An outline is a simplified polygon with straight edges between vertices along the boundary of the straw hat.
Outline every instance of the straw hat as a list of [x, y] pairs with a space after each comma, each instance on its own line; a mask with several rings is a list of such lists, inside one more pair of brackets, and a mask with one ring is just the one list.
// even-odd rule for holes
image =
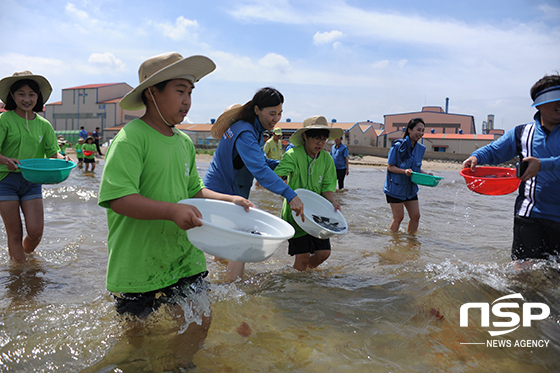
[[78, 140], [78, 143], [84, 143], [85, 141], [86, 140], [80, 137]]
[[12, 76], [6, 77], [0, 80], [0, 100], [6, 103], [10, 88], [16, 82], [23, 79], [27, 79], [35, 81], [39, 86], [43, 98], [43, 102], [46, 103], [52, 92], [52, 87], [46, 78], [39, 75], [35, 75], [31, 72], [27, 70], [20, 72], [15, 72]]
[[302, 137], [302, 134], [307, 131], [313, 129], [324, 129], [329, 130], [329, 136], [328, 140], [333, 140], [342, 137], [344, 131], [340, 128], [335, 128], [329, 127], [326, 118], [322, 116], [314, 116], [304, 120], [303, 127], [298, 129], [290, 138], [289, 141], [296, 146], [303, 145], [304, 141]]
[[124, 110], [138, 110], [145, 107], [142, 98], [143, 91], [149, 87], [167, 80], [178, 79], [187, 79], [193, 83], [197, 82], [203, 77], [213, 71], [216, 67], [213, 61], [204, 56], [191, 56], [184, 59], [179, 53], [173, 52], [168, 52], [150, 58], [143, 62], [138, 71], [140, 84], [122, 98], [119, 104]]
[[228, 128], [233, 124], [240, 119], [242, 112], [244, 106], [238, 104], [234, 104], [227, 107], [224, 111], [218, 118], [211, 128], [211, 133], [212, 137], [216, 139], [220, 139]]

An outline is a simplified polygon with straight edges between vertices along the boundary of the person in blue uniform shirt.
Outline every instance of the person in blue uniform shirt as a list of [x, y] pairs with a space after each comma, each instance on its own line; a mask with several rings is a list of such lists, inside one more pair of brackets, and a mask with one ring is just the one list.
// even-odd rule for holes
[[[218, 118], [211, 129], [212, 136], [220, 141], [203, 181], [206, 187], [211, 190], [222, 193], [242, 196], [248, 199], [254, 179], [263, 187], [276, 194], [283, 196], [288, 202], [291, 209], [298, 215], [303, 213], [303, 203], [296, 193], [274, 173], [273, 169], [277, 164], [279, 160], [267, 160], [263, 148], [263, 132], [272, 131], [280, 119], [282, 114], [284, 98], [280, 92], [273, 88], [266, 87], [259, 90], [250, 101], [243, 105], [236, 104], [229, 107]], [[244, 269], [244, 263], [234, 262], [228, 262], [227, 279], [232, 280], [242, 277]], [[277, 163], [273, 165], [268, 164], [272, 161]]]
[[512, 260], [537, 259], [547, 259], [560, 254], [560, 173], [560, 74], [544, 76], [531, 87], [530, 94], [537, 112], [534, 116], [534, 122], [518, 125], [497, 140], [475, 151], [463, 162], [463, 167], [474, 170], [477, 165], [488, 164], [498, 164], [519, 156], [521, 168], [519, 192], [515, 204], [512, 251]]
[[383, 190], [386, 195], [386, 201], [390, 204], [393, 217], [390, 227], [390, 231], [397, 232], [404, 217], [404, 208], [406, 208], [410, 219], [407, 228], [407, 232], [411, 234], [417, 232], [420, 218], [420, 212], [418, 198], [418, 185], [412, 182], [410, 177], [413, 172], [426, 173], [421, 169], [422, 163], [422, 159], [425, 152], [426, 148], [420, 141], [424, 134], [425, 124], [422, 118], [413, 118], [408, 123], [402, 139], [394, 140], [388, 155], [388, 163], [386, 179]]
[[330, 153], [332, 157], [335, 164], [337, 176], [338, 186], [340, 190], [344, 189], [344, 182], [345, 176], [349, 175], [349, 154], [348, 149], [342, 142], [342, 137], [335, 139], [335, 143], [332, 147]]

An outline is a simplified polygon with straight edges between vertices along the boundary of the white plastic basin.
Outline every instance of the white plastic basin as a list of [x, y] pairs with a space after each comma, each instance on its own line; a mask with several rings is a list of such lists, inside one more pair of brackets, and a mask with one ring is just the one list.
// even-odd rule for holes
[[210, 199], [193, 198], [179, 201], [181, 203], [195, 206], [202, 214], [202, 226], [187, 230], [188, 239], [197, 248], [209, 254], [229, 260], [243, 262], [257, 262], [267, 260], [282, 242], [292, 237], [295, 232], [292, 226], [280, 218], [259, 209], [251, 208], [248, 213], [242, 207], [229, 202]]
[[296, 189], [295, 191], [302, 201], [304, 205], [304, 210], [305, 222], [292, 211], [292, 215], [297, 224], [307, 233], [319, 239], [325, 239], [335, 235], [342, 235], [347, 233], [348, 227], [346, 220], [340, 211], [335, 211], [333, 205], [324, 197], [316, 193], [306, 189]]

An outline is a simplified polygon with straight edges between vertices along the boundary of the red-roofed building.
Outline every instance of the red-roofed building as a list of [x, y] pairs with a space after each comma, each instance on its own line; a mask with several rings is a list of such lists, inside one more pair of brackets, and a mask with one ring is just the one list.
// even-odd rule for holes
[[52, 124], [55, 131], [79, 131], [82, 126], [91, 134], [98, 126], [101, 130], [102, 142], [113, 137], [119, 131], [105, 131], [109, 129], [124, 125], [130, 121], [143, 115], [144, 110], [134, 111], [124, 110], [117, 104], [125, 94], [132, 90], [132, 87], [125, 83], [109, 83], [105, 84], [91, 84], [62, 89], [62, 100], [45, 105], [45, 111], [41, 114]]
[[476, 130], [475, 126], [474, 117], [470, 115], [446, 113], [441, 107], [431, 106], [422, 107], [422, 112], [415, 112], [396, 114], [388, 114], [384, 115], [385, 125], [384, 129], [388, 132], [398, 131], [407, 126], [408, 122], [413, 118], [419, 117], [423, 119], [426, 124], [425, 129], [426, 133], [431, 132], [432, 128], [435, 133], [445, 133], [449, 134], [453, 133], [476, 134]]

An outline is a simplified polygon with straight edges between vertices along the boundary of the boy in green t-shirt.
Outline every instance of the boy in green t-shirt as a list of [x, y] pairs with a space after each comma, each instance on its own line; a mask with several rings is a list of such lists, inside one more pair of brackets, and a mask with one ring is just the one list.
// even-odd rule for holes
[[[254, 205], [245, 198], [218, 193], [206, 189], [197, 171], [194, 146], [189, 136], [176, 129], [175, 125], [183, 121], [191, 106], [191, 94], [195, 83], [215, 69], [215, 64], [205, 56], [182, 57], [179, 53], [167, 53], [147, 59], [139, 68], [140, 84], [119, 101], [122, 109], [134, 111], [146, 108], [145, 114], [124, 126], [113, 140], [107, 152], [99, 192], [99, 205], [107, 209], [108, 241], [107, 289], [113, 293], [118, 313], [139, 321], [155, 314], [170, 313], [175, 321], [170, 332], [169, 347], [158, 352], [166, 356], [154, 356], [150, 360], [154, 365], [166, 361], [164, 368], [170, 370], [180, 367], [188, 367], [200, 341], [204, 339], [210, 323], [210, 310], [191, 299], [206, 288], [203, 278], [207, 275], [205, 255], [188, 241], [185, 230], [202, 225], [200, 211], [192, 205], [176, 203], [186, 198], [209, 198], [232, 202], [242, 206], [247, 210]], [[149, 355], [149, 348], [144, 352]]]
[[84, 160], [83, 145], [85, 141], [83, 138], [79, 138], [77, 143], [74, 148], [76, 152], [76, 155], [78, 163], [78, 167], [81, 168], [83, 167]]
[[[290, 142], [296, 146], [287, 151], [274, 171], [278, 176], [287, 177], [287, 183], [294, 190], [301, 188], [307, 189], [321, 195], [331, 202], [335, 210], [340, 210], [340, 206], [334, 199], [334, 192], [336, 188], [336, 170], [333, 159], [328, 152], [323, 151], [326, 141], [340, 138], [343, 133], [342, 129], [329, 127], [326, 119], [322, 116], [315, 116], [306, 119], [303, 123], [303, 128], [298, 129], [290, 138]], [[329, 239], [319, 239], [308, 234], [294, 221], [289, 206], [284, 199], [281, 217], [295, 227], [295, 236], [288, 240], [289, 244], [288, 250], [290, 255], [295, 257], [293, 268], [303, 271], [309, 268], [315, 268], [325, 261], [330, 255], [331, 248]]]

